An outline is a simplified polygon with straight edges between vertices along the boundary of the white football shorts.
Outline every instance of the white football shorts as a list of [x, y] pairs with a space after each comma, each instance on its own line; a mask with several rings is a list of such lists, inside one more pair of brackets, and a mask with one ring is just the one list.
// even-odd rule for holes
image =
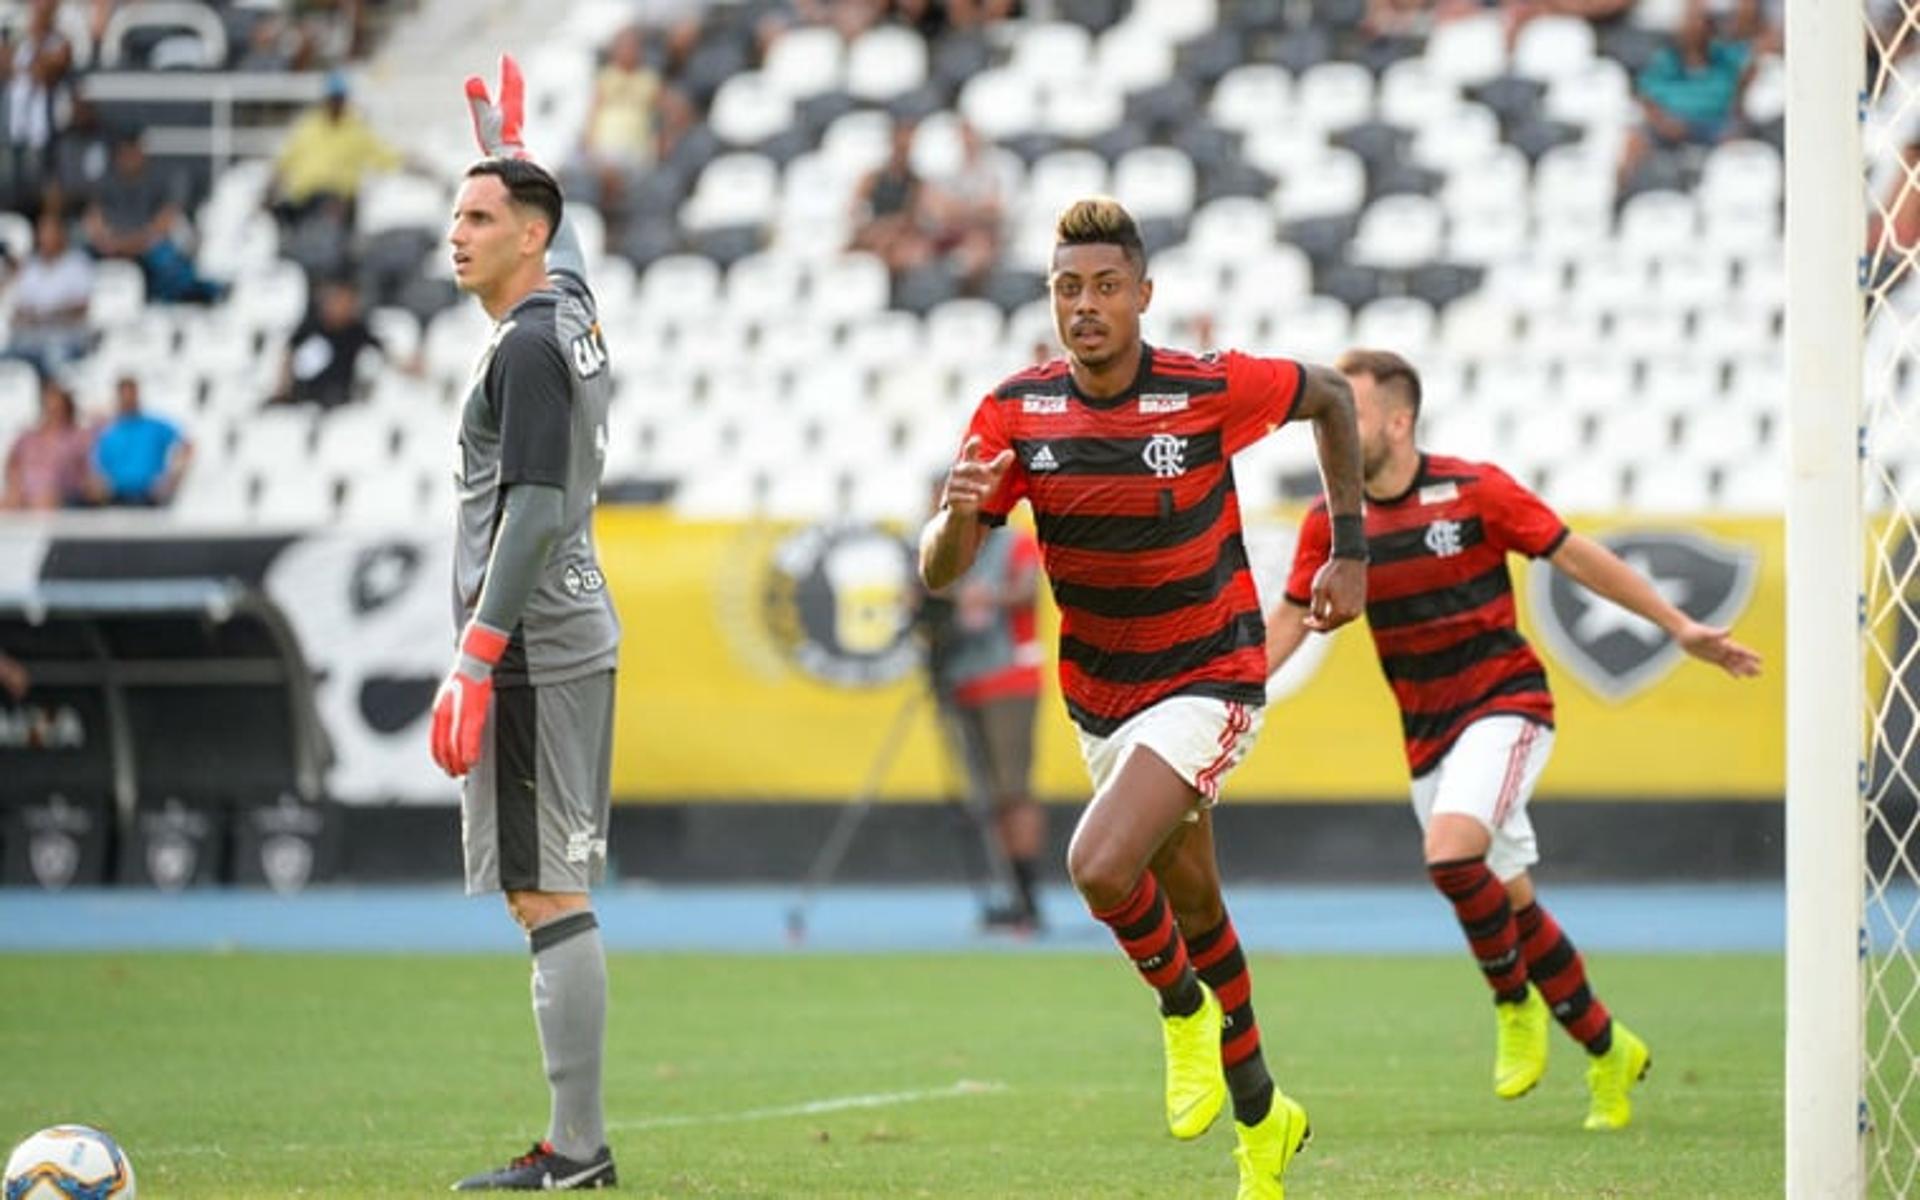
[[1492, 842], [1486, 860], [1489, 870], [1503, 882], [1518, 876], [1540, 859], [1535, 836], [1526, 808], [1549, 757], [1554, 739], [1553, 729], [1518, 715], [1496, 714], [1476, 720], [1466, 728], [1433, 770], [1412, 781], [1412, 803], [1423, 833], [1435, 812], [1472, 816], [1491, 832]]
[[1128, 719], [1110, 735], [1100, 738], [1079, 730], [1079, 743], [1096, 795], [1105, 788], [1135, 746], [1150, 749], [1200, 794], [1199, 807], [1211, 807], [1218, 799], [1220, 785], [1251, 749], [1263, 721], [1263, 710], [1260, 706], [1202, 696], [1182, 695], [1167, 698]]

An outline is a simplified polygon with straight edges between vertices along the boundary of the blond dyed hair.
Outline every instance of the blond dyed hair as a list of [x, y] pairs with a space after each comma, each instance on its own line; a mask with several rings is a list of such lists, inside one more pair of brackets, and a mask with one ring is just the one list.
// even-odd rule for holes
[[1076, 201], [1062, 211], [1056, 222], [1056, 246], [1110, 244], [1121, 248], [1138, 274], [1144, 277], [1146, 272], [1146, 252], [1137, 223], [1121, 203], [1109, 196], [1095, 196]]

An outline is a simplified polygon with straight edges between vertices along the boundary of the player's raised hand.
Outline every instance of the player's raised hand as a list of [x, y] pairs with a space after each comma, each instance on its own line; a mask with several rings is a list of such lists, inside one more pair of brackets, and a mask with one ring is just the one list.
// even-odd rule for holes
[[960, 455], [950, 471], [942, 494], [942, 507], [961, 516], [977, 516], [981, 507], [998, 489], [1014, 458], [1012, 449], [1003, 449], [991, 460], [983, 460], [980, 436], [968, 436]]
[[1367, 565], [1363, 560], [1347, 558], [1331, 558], [1320, 567], [1313, 580], [1309, 610], [1303, 622], [1308, 628], [1322, 632], [1331, 631], [1359, 616], [1365, 604], [1366, 573]]
[[487, 84], [479, 76], [469, 76], [465, 83], [465, 91], [477, 141], [483, 153], [492, 157], [529, 158], [522, 140], [522, 125], [524, 113], [524, 79], [516, 61], [511, 54], [501, 54], [498, 103], [489, 96]]
[[1675, 634], [1675, 639], [1687, 653], [1694, 657], [1718, 666], [1734, 677], [1748, 678], [1760, 675], [1763, 660], [1757, 652], [1732, 639], [1729, 630], [1690, 621]]

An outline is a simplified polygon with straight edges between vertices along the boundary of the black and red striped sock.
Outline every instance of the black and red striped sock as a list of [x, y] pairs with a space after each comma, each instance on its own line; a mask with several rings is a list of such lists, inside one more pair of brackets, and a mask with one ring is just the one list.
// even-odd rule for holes
[[1159, 883], [1151, 872], [1143, 872], [1132, 893], [1122, 904], [1107, 910], [1093, 910], [1092, 915], [1109, 927], [1146, 982], [1158, 992], [1163, 1015], [1187, 1016], [1199, 1010], [1204, 1000], [1184, 942]]
[[1429, 874], [1438, 890], [1450, 900], [1478, 964], [1499, 1002], [1518, 1002], [1525, 999], [1528, 975], [1506, 890], [1481, 859], [1474, 858], [1428, 863]]
[[1549, 912], [1535, 901], [1513, 914], [1527, 971], [1562, 1027], [1594, 1055], [1605, 1054], [1612, 1044], [1610, 1011], [1590, 990], [1581, 956]]
[[1259, 1031], [1251, 1002], [1251, 981], [1245, 958], [1230, 918], [1224, 917], [1219, 925], [1189, 940], [1189, 956], [1200, 978], [1213, 989], [1221, 1004], [1224, 1017], [1221, 1038], [1221, 1055], [1238, 1122], [1252, 1126], [1265, 1118], [1271, 1107], [1275, 1087], [1263, 1057]]

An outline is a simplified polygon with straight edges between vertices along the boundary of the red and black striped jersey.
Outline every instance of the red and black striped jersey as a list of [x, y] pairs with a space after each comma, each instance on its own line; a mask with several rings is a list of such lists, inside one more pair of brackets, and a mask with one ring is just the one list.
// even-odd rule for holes
[[[1416, 778], [1435, 767], [1462, 731], [1477, 718], [1494, 713], [1516, 714], [1551, 726], [1554, 707], [1542, 664], [1519, 632], [1506, 555], [1510, 550], [1538, 558], [1554, 553], [1569, 533], [1565, 524], [1544, 502], [1496, 466], [1423, 454], [1414, 482], [1399, 497], [1365, 502], [1365, 528], [1369, 549], [1366, 615], [1383, 670], [1400, 708], [1408, 764]], [[1330, 554], [1330, 526], [1324, 502], [1312, 507], [1302, 524], [1286, 595], [1291, 603], [1307, 605], [1315, 572]]]
[[1258, 705], [1264, 702], [1265, 626], [1246, 557], [1230, 457], [1291, 418], [1303, 378], [1298, 363], [1231, 352], [1204, 356], [1144, 347], [1139, 373], [1125, 393], [1103, 400], [1080, 394], [1063, 359], [1010, 376], [980, 403], [970, 427], [987, 459], [1010, 447], [1016, 455], [1000, 488], [982, 509], [982, 520], [998, 525], [1023, 497], [1031, 503], [1048, 579], [1061, 614], [1060, 679], [1069, 714], [1082, 730], [1105, 737], [1135, 714], [1174, 694], [1201, 694]]

